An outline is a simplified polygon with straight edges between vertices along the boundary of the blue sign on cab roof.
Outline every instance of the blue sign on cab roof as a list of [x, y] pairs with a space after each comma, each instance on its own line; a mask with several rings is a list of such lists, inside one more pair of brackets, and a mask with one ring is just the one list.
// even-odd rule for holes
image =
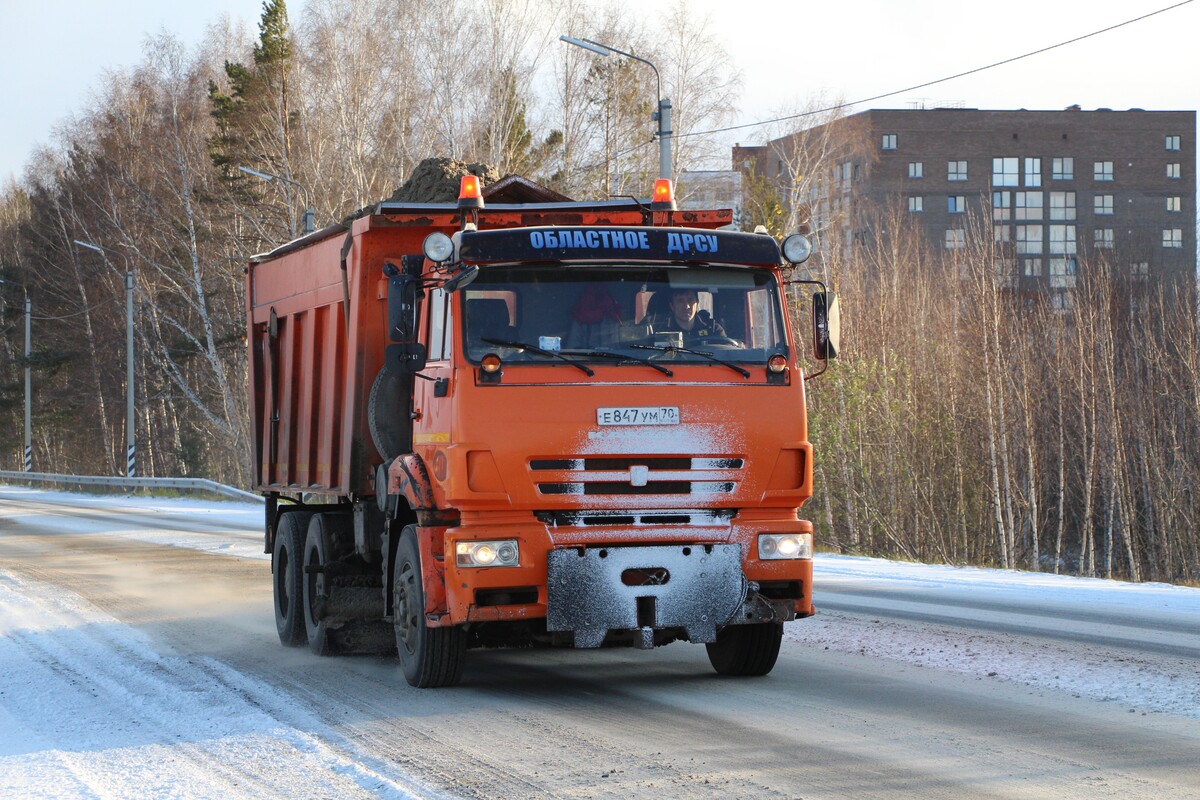
[[463, 262], [555, 261], [566, 260], [619, 260], [692, 261], [773, 266], [781, 263], [779, 246], [771, 236], [729, 231], [679, 228], [587, 226], [546, 227], [462, 232], [459, 252]]

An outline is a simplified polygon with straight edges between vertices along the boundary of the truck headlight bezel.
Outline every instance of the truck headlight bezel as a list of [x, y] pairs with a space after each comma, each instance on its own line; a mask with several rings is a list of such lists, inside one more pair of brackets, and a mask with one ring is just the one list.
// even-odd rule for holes
[[792, 560], [813, 559], [813, 534], [805, 532], [783, 534], [769, 533], [759, 534], [757, 542], [758, 559], [763, 560]]
[[520, 565], [520, 554], [519, 539], [503, 539], [501, 540], [481, 540], [459, 541], [455, 543], [456, 567], [475, 568], [515, 567]]

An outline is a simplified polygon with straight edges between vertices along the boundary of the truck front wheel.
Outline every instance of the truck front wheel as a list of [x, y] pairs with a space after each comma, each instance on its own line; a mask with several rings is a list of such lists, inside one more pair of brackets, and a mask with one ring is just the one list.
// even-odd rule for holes
[[466, 644], [465, 631], [460, 627], [431, 628], [426, 626], [423, 580], [416, 530], [414, 526], [407, 526], [403, 531], [397, 548], [393, 587], [395, 637], [401, 665], [408, 683], [416, 688], [432, 688], [456, 685], [461, 680]]
[[727, 626], [718, 633], [717, 641], [706, 645], [708, 656], [713, 667], [718, 674], [734, 676], [759, 676], [768, 674], [773, 668], [777, 660], [781, 644], [783, 624], [767, 623]]
[[292, 511], [281, 515], [277, 523], [272, 557], [274, 608], [278, 634], [282, 644], [286, 646], [297, 646], [306, 642], [307, 638], [303, 606], [303, 554], [307, 525], [312, 514], [302, 511]]

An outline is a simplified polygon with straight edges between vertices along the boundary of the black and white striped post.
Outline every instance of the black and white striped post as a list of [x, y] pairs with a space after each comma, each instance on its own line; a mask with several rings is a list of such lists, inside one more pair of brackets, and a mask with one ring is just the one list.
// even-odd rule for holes
[[135, 406], [134, 355], [133, 274], [131, 270], [127, 270], [125, 277], [127, 316], [127, 405], [126, 424], [127, 462], [126, 477], [136, 477]]
[[25, 383], [24, 387], [25, 397], [24, 436], [24, 448], [23, 471], [32, 473], [31, 417], [31, 312], [31, 301], [27, 296], [24, 303], [25, 321], [25, 346], [24, 350], [25, 366]]

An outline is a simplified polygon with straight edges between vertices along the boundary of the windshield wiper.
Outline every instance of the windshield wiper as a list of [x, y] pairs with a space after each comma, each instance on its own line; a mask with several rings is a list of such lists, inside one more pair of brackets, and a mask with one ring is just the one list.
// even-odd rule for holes
[[631, 348], [653, 350], [670, 354], [683, 353], [700, 356], [713, 362], [727, 367], [739, 373], [745, 378], [751, 378], [750, 372], [739, 366], [716, 357], [711, 353], [703, 351], [669, 345], [647, 345], [634, 343], [629, 345]]
[[669, 377], [673, 377], [673, 372], [668, 368], [649, 359], [627, 354], [622, 354], [613, 352], [596, 350], [580, 351], [573, 350], [569, 351], [572, 355], [593, 358], [607, 358], [616, 360], [632, 362], [649, 366], [661, 372]]
[[479, 341], [499, 346], [511, 348], [521, 352], [527, 352], [546, 357], [557, 358], [581, 370], [590, 377], [594, 376], [594, 371], [581, 362], [567, 357], [556, 351], [546, 350], [530, 344], [516, 341], [496, 339], [488, 337], [481, 337]]

